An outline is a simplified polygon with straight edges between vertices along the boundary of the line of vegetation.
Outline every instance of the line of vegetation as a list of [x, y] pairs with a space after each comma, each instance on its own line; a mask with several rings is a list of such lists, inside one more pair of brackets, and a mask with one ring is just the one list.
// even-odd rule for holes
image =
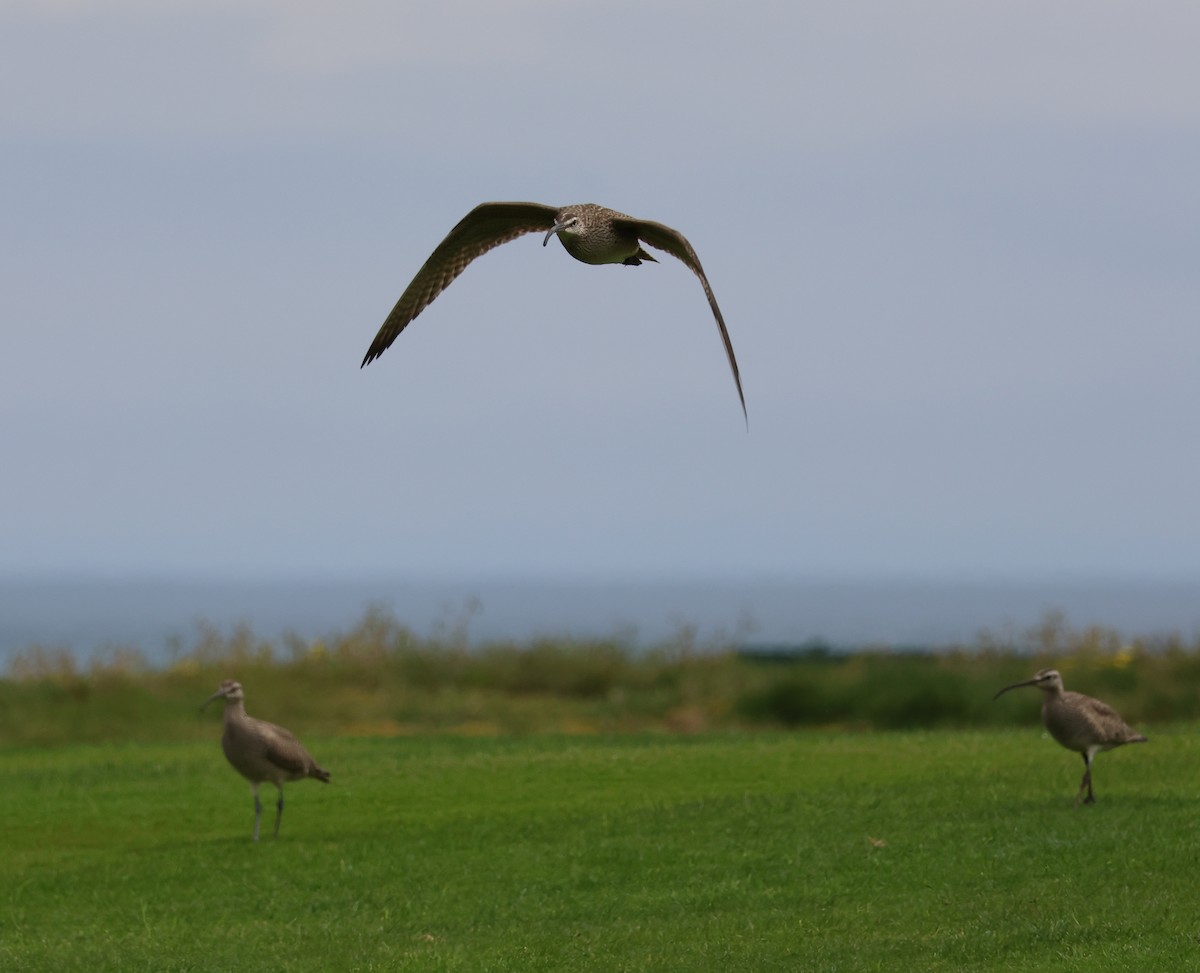
[[1106, 699], [1133, 723], [1194, 721], [1200, 717], [1200, 638], [1190, 642], [1176, 634], [1127, 638], [1100, 627], [1072, 628], [1060, 614], [1049, 614], [1039, 626], [1010, 639], [984, 633], [971, 645], [931, 651], [872, 649], [841, 653], [817, 644], [786, 652], [698, 644], [691, 629], [648, 651], [622, 639], [538, 638], [527, 643], [491, 642], [472, 646], [462, 630], [422, 639], [385, 611], [371, 610], [351, 630], [328, 637], [263, 639], [243, 625], [226, 633], [202, 624], [193, 645], [176, 644], [166, 664], [153, 666], [136, 646], [111, 646], [82, 662], [67, 650], [34, 645], [11, 658], [0, 686], [0, 746], [51, 745], [75, 742], [188, 740], [211, 737], [211, 721], [196, 716], [196, 707], [223, 678], [236, 677], [246, 686], [249, 711], [313, 735], [390, 736], [419, 733], [641, 732], [827, 726], [891, 729], [1011, 725], [1030, 722], [1035, 701], [1017, 694], [993, 704], [992, 693], [1046, 665], [1061, 669], [1068, 687]]

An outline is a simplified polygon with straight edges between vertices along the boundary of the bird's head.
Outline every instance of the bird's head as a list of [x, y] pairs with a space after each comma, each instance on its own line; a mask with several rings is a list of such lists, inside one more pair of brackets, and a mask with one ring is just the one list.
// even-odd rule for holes
[[580, 215], [573, 209], [569, 207], [558, 211], [555, 216], [555, 221], [544, 237], [543, 246], [547, 245], [550, 238], [556, 233], [573, 234], [579, 232], [580, 224]]
[[1061, 692], [1063, 688], [1063, 682], [1060, 674], [1056, 669], [1041, 669], [1030, 679], [1015, 683], [1000, 690], [994, 695], [993, 700], [1012, 689], [1028, 686], [1034, 686], [1047, 692]]
[[201, 706], [201, 710], [210, 702], [218, 698], [224, 698], [228, 701], [240, 701], [244, 700], [244, 694], [241, 684], [235, 680], [227, 679], [222, 682], [217, 691], [207, 698]]

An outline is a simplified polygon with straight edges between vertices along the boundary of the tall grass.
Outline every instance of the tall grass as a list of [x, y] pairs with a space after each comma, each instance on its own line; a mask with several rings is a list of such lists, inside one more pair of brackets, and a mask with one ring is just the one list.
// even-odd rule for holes
[[291, 635], [268, 641], [242, 625], [227, 632], [202, 624], [192, 645], [176, 644], [166, 665], [153, 667], [135, 646], [113, 646], [81, 662], [64, 650], [34, 646], [13, 658], [0, 685], [0, 744], [58, 744], [76, 741], [197, 739], [211, 734], [211, 722], [197, 717], [195, 707], [223, 678], [236, 677], [246, 685], [249, 711], [316, 733], [387, 736], [433, 731], [478, 734], [525, 732], [604, 732], [838, 725], [894, 729], [1003, 725], [1029, 722], [1036, 700], [1016, 694], [993, 704], [995, 690], [1051, 664], [1063, 671], [1067, 687], [1100, 696], [1134, 722], [1188, 721], [1200, 718], [1200, 645], [1171, 635], [1124, 640], [1112, 631], [1092, 627], [1073, 629], [1058, 614], [1009, 643], [985, 634], [975, 644], [932, 652], [872, 650], [841, 654], [817, 647], [789, 654], [745, 653], [720, 645], [695, 646], [690, 632], [645, 652], [620, 639], [537, 639], [527, 643], [491, 642], [472, 646], [463, 632], [453, 629], [423, 640], [386, 612], [372, 610], [348, 631], [317, 640]]

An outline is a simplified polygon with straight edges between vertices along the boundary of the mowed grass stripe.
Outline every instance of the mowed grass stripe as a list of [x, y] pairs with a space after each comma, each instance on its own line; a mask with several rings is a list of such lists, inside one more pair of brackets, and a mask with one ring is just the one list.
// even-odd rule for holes
[[1100, 755], [1096, 765], [1097, 806], [1076, 810], [1071, 804], [1083, 764], [1033, 726], [1025, 731], [618, 737], [308, 739], [311, 752], [333, 772], [333, 784], [290, 784], [281, 839], [252, 845], [250, 788], [225, 764], [217, 743], [8, 751], [0, 757], [0, 806], [5, 834], [0, 876], [0, 970], [64, 970], [1193, 970], [1200, 958], [1196, 800], [1200, 793], [1200, 756], [1193, 727], [1148, 727], [1151, 744]]

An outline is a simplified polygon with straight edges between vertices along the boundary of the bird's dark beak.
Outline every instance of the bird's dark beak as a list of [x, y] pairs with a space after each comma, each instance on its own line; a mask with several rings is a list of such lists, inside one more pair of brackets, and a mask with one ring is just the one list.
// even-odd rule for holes
[[199, 708], [201, 712], [213, 700], [224, 696], [224, 692], [222, 690], [218, 690], [204, 701]]
[[1008, 691], [1012, 689], [1029, 686], [1036, 684], [1038, 680], [1035, 678], [1016, 683], [1005, 687], [997, 692], [993, 697], [993, 701]]
[[549, 240], [553, 235], [566, 227], [567, 223], [563, 221], [558, 221], [552, 226], [546, 234], [543, 241], [543, 247], [547, 245]]

